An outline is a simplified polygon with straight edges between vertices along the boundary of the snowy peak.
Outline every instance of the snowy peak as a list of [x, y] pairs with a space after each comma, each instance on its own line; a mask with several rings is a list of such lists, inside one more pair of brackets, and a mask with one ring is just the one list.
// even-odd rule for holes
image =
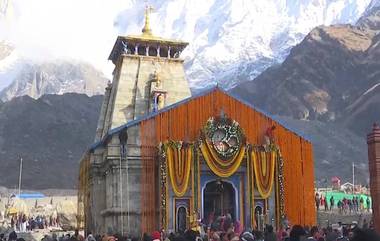
[[9, 45], [6, 43], [2, 41], [0, 41], [0, 61], [4, 59], [9, 56], [12, 52], [13, 48]]
[[88, 64], [76, 61], [57, 60], [53, 62], [37, 63], [29, 62], [25, 61], [17, 64], [18, 72], [13, 75], [14, 79], [10, 85], [0, 92], [0, 100], [7, 101], [18, 96], [28, 95], [33, 98], [38, 98], [45, 94], [61, 94], [70, 92], [83, 93], [91, 96], [97, 94], [103, 94], [107, 81], [101, 73]]
[[356, 25], [367, 30], [376, 34], [380, 32], [380, 0], [373, 0], [367, 8], [365, 12], [362, 16], [357, 22]]
[[[152, 2], [155, 9], [151, 22], [154, 32], [159, 33], [166, 37], [180, 38], [188, 41], [190, 45], [183, 54], [186, 60], [186, 70], [190, 85], [193, 89], [204, 88], [217, 83], [226, 88], [230, 88], [243, 81], [252, 80], [265, 69], [275, 63], [281, 63], [288, 54], [291, 47], [299, 43], [308, 32], [316, 26], [340, 23], [355, 23], [367, 7], [371, 0], [299, 0], [292, 1], [280, 0], [252, 1], [238, 0], [218, 0], [212, 1], [194, 0], [161, 1], [157, 0]], [[142, 16], [136, 15], [136, 11], [142, 8], [143, 2], [136, 1], [118, 17], [116, 23], [122, 33], [136, 33], [142, 25]]]

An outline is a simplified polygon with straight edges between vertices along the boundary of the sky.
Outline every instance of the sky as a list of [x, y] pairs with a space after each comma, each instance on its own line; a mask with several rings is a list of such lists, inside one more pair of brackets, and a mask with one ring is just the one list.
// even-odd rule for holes
[[[121, 13], [136, 1], [130, 0], [67, 0], [63, 1], [55, 0], [0, 0], [0, 41], [4, 41], [13, 45], [21, 56], [33, 57], [36, 60], [43, 60], [60, 57], [86, 60], [105, 73], [110, 78], [113, 65], [107, 60], [117, 35], [126, 33], [120, 32], [116, 21]], [[139, 0], [143, 4], [144, 0]]]

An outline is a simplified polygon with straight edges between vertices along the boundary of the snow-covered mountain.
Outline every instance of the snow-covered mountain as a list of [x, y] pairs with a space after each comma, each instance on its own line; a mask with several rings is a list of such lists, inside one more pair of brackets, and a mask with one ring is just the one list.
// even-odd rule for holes
[[[150, 19], [154, 34], [166, 37], [181, 39], [190, 42], [183, 54], [188, 80], [193, 91], [208, 87], [218, 82], [222, 87], [229, 88], [234, 87], [241, 82], [252, 80], [268, 67], [283, 61], [288, 54], [290, 49], [302, 40], [310, 30], [319, 25], [327, 25], [339, 23], [355, 23], [369, 7], [377, 7], [379, 0], [253, 0], [152, 0], [148, 2], [156, 9]], [[104, 41], [99, 41], [98, 49], [111, 48], [117, 35], [135, 34], [140, 32], [143, 24], [143, 11], [145, 2], [138, 0], [130, 0], [125, 2], [125, 9], [120, 9], [115, 12], [113, 19], [114, 24], [108, 28], [114, 28], [115, 36], [107, 36], [107, 46]], [[25, 63], [25, 53], [12, 53], [0, 61], [0, 90], [11, 83], [19, 89], [30, 86], [21, 84], [19, 75], [29, 76], [28, 82], [33, 82], [36, 75], [24, 73], [29, 70], [33, 71], [35, 63], [30, 59]], [[53, 93], [63, 93], [68, 90], [82, 92], [84, 84], [79, 81], [77, 87], [66, 88], [64, 84], [50, 83], [57, 88]], [[12, 98], [20, 93], [29, 93], [21, 90], [8, 92], [6, 99]], [[83, 60], [90, 62], [97, 51], [91, 51], [93, 55]], [[103, 35], [99, 34], [96, 38], [91, 39], [92, 45]], [[49, 81], [53, 81], [57, 78], [43, 78]], [[82, 9], [87, 13], [90, 9]], [[78, 23], [84, 19], [77, 19]], [[111, 72], [104, 75], [110, 76]], [[53, 69], [59, 70], [59, 66]]]
[[[369, 0], [268, 0], [264, 1], [240, 0], [185, 0], [167, 1], [158, 0], [150, 2], [155, 8], [155, 12], [152, 17], [152, 23], [154, 32], [165, 36], [183, 39], [190, 43], [189, 47], [185, 50], [184, 55], [186, 59], [186, 70], [192, 89], [203, 88], [217, 83], [229, 89], [242, 81], [252, 80], [265, 69], [273, 64], [282, 62], [288, 54], [291, 47], [300, 42], [307, 33], [313, 28], [320, 25], [327, 25], [339, 23], [355, 23], [370, 3], [374, 6], [376, 2]], [[118, 17], [117, 25], [122, 32], [130, 33], [139, 31], [138, 27], [142, 25], [143, 19], [141, 15], [143, 5], [142, 1], [136, 1]]]
[[86, 63], [77, 61], [59, 60], [37, 63], [24, 60], [20, 60], [13, 62], [13, 71], [7, 72], [2, 76], [0, 71], [0, 77], [12, 79], [11, 83], [0, 92], [0, 101], [8, 101], [15, 97], [26, 95], [36, 99], [46, 94], [61, 94], [74, 92], [77, 93], [83, 93], [90, 96], [104, 93], [104, 89], [107, 83], [107, 80], [102, 73], [95, 69], [93, 66]]

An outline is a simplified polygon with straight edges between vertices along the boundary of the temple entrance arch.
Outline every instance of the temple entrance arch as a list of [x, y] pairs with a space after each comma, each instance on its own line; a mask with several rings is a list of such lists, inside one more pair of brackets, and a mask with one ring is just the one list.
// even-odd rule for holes
[[203, 213], [204, 217], [208, 222], [209, 217], [212, 216], [215, 218], [222, 215], [230, 214], [233, 220], [235, 220], [237, 216], [237, 206], [236, 208], [237, 201], [236, 197], [237, 195], [237, 191], [235, 187], [230, 183], [226, 181], [219, 180], [215, 180], [207, 183], [203, 191]]

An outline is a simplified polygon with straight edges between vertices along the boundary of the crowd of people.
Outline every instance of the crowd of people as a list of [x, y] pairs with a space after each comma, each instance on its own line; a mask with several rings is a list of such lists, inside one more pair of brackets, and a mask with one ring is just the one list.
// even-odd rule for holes
[[36, 229], [42, 229], [50, 227], [59, 227], [59, 217], [48, 216], [50, 217], [38, 215], [36, 217], [32, 216], [28, 216], [25, 214], [21, 213], [17, 215], [13, 215], [10, 220], [11, 224], [11, 228], [16, 231], [23, 232], [32, 231]]
[[358, 228], [360, 227], [354, 225], [324, 228], [322, 229], [315, 226], [310, 228], [308, 227], [303, 227], [299, 225], [295, 225], [291, 228], [280, 229], [280, 230], [276, 232], [271, 225], [267, 225], [264, 231], [244, 231], [239, 234], [231, 230], [228, 232], [222, 232], [211, 229], [203, 235], [197, 231], [190, 229], [183, 233], [171, 233], [167, 236], [164, 232], [154, 231], [151, 235], [145, 234], [140, 238], [123, 237], [119, 235], [97, 235], [95, 236], [90, 233], [86, 239], [77, 233], [71, 236], [67, 236], [55, 239], [47, 239], [41, 241], [380, 241], [380, 237], [372, 228], [368, 227]]
[[[90, 232], [85, 239], [76, 229], [75, 234], [63, 234], [59, 236], [54, 233], [51, 235], [45, 235], [40, 241], [380, 241], [380, 236], [374, 231], [372, 227], [364, 224], [360, 229], [357, 225], [343, 225], [339, 224], [337, 227], [330, 226], [326, 228], [320, 228], [316, 226], [310, 228], [297, 225], [291, 227], [282, 228], [276, 232], [271, 225], [266, 225], [265, 231], [245, 231], [238, 233], [232, 229], [226, 232], [209, 229], [203, 235], [197, 231], [190, 229], [181, 233], [171, 233], [167, 235], [164, 231], [156, 231], [149, 235], [145, 233], [141, 238], [135, 237], [124, 237], [126, 236], [108, 234], [104, 235], [94, 235]], [[17, 237], [17, 233], [13, 230], [6, 238], [4, 234], [0, 234], [0, 241], [30, 241]]]
[[[188, 230], [180, 231], [176, 233], [168, 233], [164, 230], [156, 231], [151, 234], [144, 233], [141, 237], [129, 237], [110, 233], [102, 235], [94, 235], [89, 232], [86, 238], [81, 235], [77, 229], [74, 234], [66, 233], [60, 234], [52, 233], [43, 237], [41, 241], [359, 241], [380, 241], [380, 238], [374, 230], [372, 221], [368, 223], [364, 218], [361, 228], [355, 222], [349, 225], [341, 224], [343, 223], [335, 224], [326, 228], [315, 227], [303, 227], [299, 225], [289, 226], [288, 222], [284, 223], [285, 228], [281, 228], [276, 231], [272, 225], [265, 225], [264, 231], [254, 230], [244, 230], [243, 226], [238, 221], [234, 221], [233, 217], [227, 211], [225, 215], [215, 217], [212, 212], [206, 220], [199, 220], [196, 211], [193, 218], [190, 218], [190, 226]], [[0, 234], [0, 241], [25, 241], [23, 238], [17, 237], [17, 230], [21, 229], [21, 233], [25, 228], [32, 230], [33, 222], [28, 221], [27, 215], [20, 215], [13, 218], [15, 225], [13, 230], [6, 239], [4, 234]], [[47, 226], [58, 225], [58, 221], [52, 217], [48, 219], [45, 217], [38, 217], [34, 219], [37, 224]]]
[[371, 205], [371, 201], [369, 197], [366, 198], [355, 196], [350, 199], [351, 198], [344, 198], [337, 200], [335, 200], [334, 196], [331, 196], [328, 200], [325, 196], [318, 194], [320, 193], [316, 193], [315, 196], [315, 203], [317, 210], [321, 210], [323, 208], [322, 210], [326, 211], [333, 211], [335, 207], [336, 208], [337, 208], [339, 213], [342, 214], [350, 214], [355, 213], [370, 212]]

